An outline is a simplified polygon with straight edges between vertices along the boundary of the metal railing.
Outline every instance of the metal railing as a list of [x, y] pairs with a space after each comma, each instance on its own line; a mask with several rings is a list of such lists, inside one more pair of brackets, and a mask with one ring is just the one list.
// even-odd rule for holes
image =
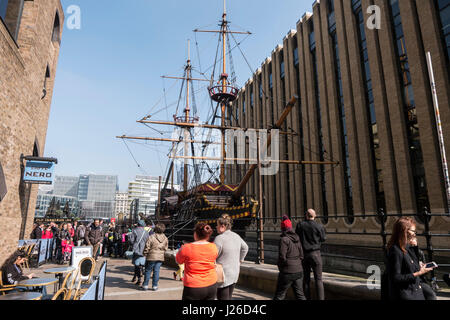
[[[353, 249], [366, 249], [374, 251], [379, 250], [379, 255], [380, 259], [362, 255], [356, 257], [352, 255], [335, 252], [322, 252], [322, 255], [331, 259], [356, 260], [366, 262], [377, 263], [384, 266], [386, 260], [388, 237], [393, 234], [386, 231], [386, 224], [389, 217], [399, 218], [400, 217], [410, 217], [415, 218], [422, 225], [424, 229], [423, 233], [418, 233], [416, 237], [425, 238], [426, 247], [419, 248], [427, 254], [428, 262], [435, 261], [439, 266], [439, 268], [430, 272], [432, 284], [445, 284], [441, 277], [436, 277], [436, 273], [450, 273], [450, 263], [446, 263], [445, 258], [450, 262], [450, 254], [446, 257], [437, 253], [450, 253], [450, 233], [444, 233], [434, 232], [430, 227], [430, 221], [432, 217], [450, 217], [450, 214], [434, 214], [425, 209], [423, 214], [387, 214], [381, 211], [377, 214], [353, 215], [352, 218], [376, 218], [379, 226], [379, 232], [353, 232], [350, 227], [350, 231], [326, 231], [327, 235], [336, 235], [364, 237], [371, 237], [372, 242], [374, 237], [381, 237], [381, 245], [351, 244], [341, 244], [325, 242], [324, 246], [344, 248], [344, 252]], [[257, 217], [255, 218], [245, 218], [239, 219], [238, 225], [247, 225], [244, 227], [233, 227], [233, 231], [241, 235], [247, 242], [256, 243], [256, 247], [250, 246], [249, 254], [256, 255], [256, 263], [264, 263], [265, 253], [278, 254], [277, 243], [263, 235], [280, 234], [280, 229], [274, 230], [260, 230], [260, 220], [264, 223], [271, 220], [277, 226], [281, 221], [281, 217]], [[193, 241], [193, 227], [196, 222], [212, 220], [198, 219], [195, 218], [188, 221], [176, 223], [172, 221], [159, 221], [170, 225], [166, 230], [166, 234], [169, 239], [171, 248], [175, 249], [184, 241]], [[432, 240], [437, 238], [449, 238], [448, 247], [444, 247], [434, 248]], [[348, 216], [317, 216], [315, 220], [319, 222], [325, 219], [348, 219]], [[300, 221], [306, 220], [304, 216], [291, 216], [290, 219]], [[348, 269], [346, 270], [342, 269], [339, 271], [346, 271], [353, 274], [355, 270]], [[259, 241], [263, 236], [265, 245], [261, 246]], [[247, 227], [254, 221], [253, 230]], [[256, 238], [249, 237], [249, 234], [256, 234]], [[266, 246], [272, 241], [272, 246]], [[214, 230], [216, 226], [212, 226]]]

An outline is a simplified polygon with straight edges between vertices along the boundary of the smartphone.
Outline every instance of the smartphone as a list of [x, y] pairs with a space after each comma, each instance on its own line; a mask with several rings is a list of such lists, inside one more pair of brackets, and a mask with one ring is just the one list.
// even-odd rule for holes
[[433, 268], [433, 269], [438, 267], [438, 265], [434, 262], [430, 262], [432, 263], [428, 263], [424, 266], [427, 268]]

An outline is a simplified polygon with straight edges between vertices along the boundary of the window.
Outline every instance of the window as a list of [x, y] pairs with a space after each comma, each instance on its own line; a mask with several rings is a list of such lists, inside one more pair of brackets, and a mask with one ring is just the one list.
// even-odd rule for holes
[[281, 51], [280, 54], [280, 70], [281, 78], [283, 79], [285, 76], [285, 67], [283, 51]]
[[378, 133], [378, 128], [375, 110], [375, 104], [373, 94], [371, 75], [370, 66], [368, 56], [367, 42], [366, 38], [364, 17], [360, 0], [352, 0], [352, 4], [358, 30], [358, 41], [362, 71], [365, 82], [365, 93], [366, 105], [369, 121], [368, 125], [370, 138], [370, 144], [372, 161], [374, 165], [375, 186], [376, 194], [377, 210], [383, 209], [386, 213], [386, 206], [381, 164], [380, 147]]
[[422, 213], [425, 206], [430, 210], [430, 206], [425, 175], [423, 154], [421, 146], [419, 129], [418, 125], [414, 95], [410, 74], [408, 57], [406, 49], [402, 20], [400, 13], [399, 0], [390, 0], [391, 18], [393, 25], [395, 39], [394, 44], [397, 48], [397, 58], [399, 77], [403, 88], [404, 120], [406, 124], [407, 135], [409, 147], [410, 160], [412, 169], [412, 173], [414, 181], [414, 190], [416, 198], [416, 204], [418, 212]]
[[47, 93], [47, 82], [50, 77], [50, 69], [48, 65], [47, 64], [45, 75], [43, 87], [43, 95], [41, 99], [44, 99], [46, 97]]
[[61, 39], [60, 36], [61, 32], [60, 27], [60, 20], [58, 12], [57, 11], [55, 16], [54, 23], [52, 37], [52, 41], [55, 42], [60, 43]]
[[[315, 91], [316, 113], [318, 133], [318, 143], [319, 161], [323, 162], [325, 150], [323, 142], [322, 125], [322, 118], [320, 96], [319, 84], [318, 77], [318, 68], [316, 49], [316, 44], [315, 40], [314, 31], [311, 31], [309, 35], [310, 43], [310, 50], [312, 57], [312, 63], [314, 82]], [[320, 165], [321, 194], [322, 198], [323, 208], [324, 223], [328, 223], [328, 208], [326, 190], [325, 169], [324, 165]], [[314, 25], [311, 18], [310, 22], [310, 30], [314, 30]]]
[[4, 175], [3, 170], [1, 163], [0, 164], [0, 201], [2, 201], [6, 195], [7, 191], [6, 180]]
[[14, 40], [17, 40], [19, 29], [22, 13], [24, 0], [0, 0], [0, 17], [3, 22]]
[[[344, 99], [343, 94], [343, 85], [340, 66], [340, 59], [336, 28], [336, 24], [334, 20], [333, 24], [329, 24], [329, 31], [332, 43], [333, 52], [335, 61], [335, 73], [338, 84], [337, 88], [338, 106], [338, 111], [340, 123], [340, 136], [342, 149], [341, 151], [345, 159], [342, 163], [344, 172], [344, 183], [346, 200], [347, 214], [347, 218], [350, 223], [352, 223], [354, 218], [354, 214], [352, 192], [352, 184], [350, 164], [348, 138], [346, 120]], [[333, 5], [329, 5], [329, 10], [334, 9], [334, 1], [328, 1], [333, 3]]]
[[437, 4], [437, 9], [438, 9], [441, 22], [441, 26], [442, 34], [444, 42], [444, 50], [446, 50], [447, 56], [447, 60], [450, 64], [450, 0], [435, 0]]

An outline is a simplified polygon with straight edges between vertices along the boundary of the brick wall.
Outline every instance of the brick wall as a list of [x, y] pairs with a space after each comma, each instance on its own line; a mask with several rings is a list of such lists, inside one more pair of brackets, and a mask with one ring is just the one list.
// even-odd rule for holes
[[[34, 210], [37, 194], [37, 186], [26, 185], [21, 182], [22, 173], [20, 155], [32, 155], [35, 141], [39, 147], [39, 155], [44, 157], [44, 151], [46, 135], [60, 44], [52, 41], [53, 28], [56, 14], [58, 13], [61, 27], [64, 25], [64, 14], [60, 0], [36, 0], [25, 1], [17, 39], [16, 42], [10, 35], [4, 23], [0, 22], [0, 160], [5, 176], [8, 192], [5, 197], [0, 203], [0, 265], [13, 252], [17, 245], [19, 238], [29, 238], [33, 224]], [[47, 96], [42, 100], [44, 83], [47, 67], [50, 69], [50, 76], [47, 80]]]

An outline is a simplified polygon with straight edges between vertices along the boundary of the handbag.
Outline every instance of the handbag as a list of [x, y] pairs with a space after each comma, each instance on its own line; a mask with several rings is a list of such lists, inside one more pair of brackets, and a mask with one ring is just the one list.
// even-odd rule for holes
[[[134, 255], [135, 255], [134, 250], [127, 250], [125, 253], [126, 260], [127, 259], [132, 259]], [[141, 241], [145, 233], [145, 231], [144, 231], [141, 236], [140, 240], [138, 242], [138, 246]], [[141, 255], [135, 254], [139, 256]]]
[[216, 262], [215, 268], [217, 276], [217, 283], [220, 284], [224, 283], [225, 281], [225, 277], [223, 267], [221, 264], [217, 264]]

